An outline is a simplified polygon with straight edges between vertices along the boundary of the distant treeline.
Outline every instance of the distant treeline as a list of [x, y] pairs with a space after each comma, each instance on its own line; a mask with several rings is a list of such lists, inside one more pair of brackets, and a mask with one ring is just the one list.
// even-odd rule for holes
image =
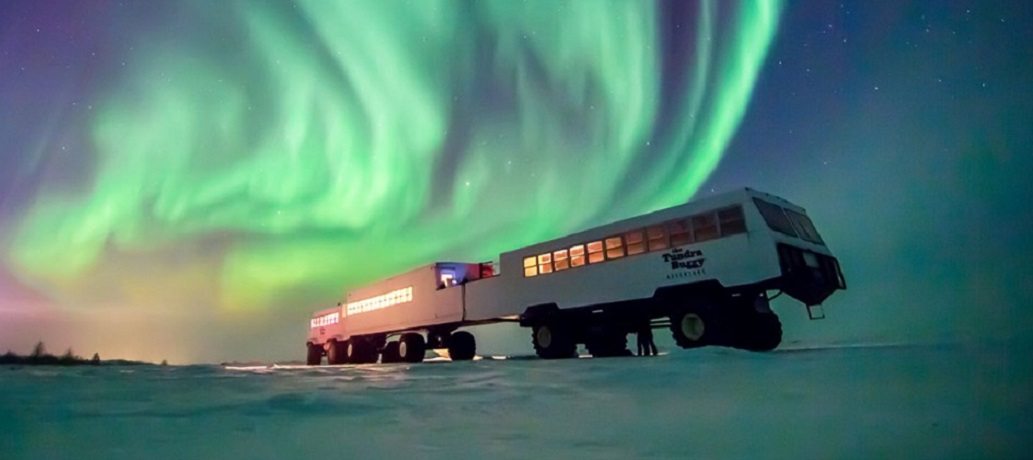
[[63, 366], [82, 365], [119, 364], [121, 365], [134, 364], [147, 364], [141, 362], [121, 360], [107, 361], [102, 361], [99, 354], [95, 353], [89, 360], [75, 354], [70, 347], [62, 356], [56, 356], [47, 352], [45, 345], [41, 340], [34, 348], [32, 352], [27, 356], [19, 355], [9, 351], [0, 356], [0, 365], [59, 365]]

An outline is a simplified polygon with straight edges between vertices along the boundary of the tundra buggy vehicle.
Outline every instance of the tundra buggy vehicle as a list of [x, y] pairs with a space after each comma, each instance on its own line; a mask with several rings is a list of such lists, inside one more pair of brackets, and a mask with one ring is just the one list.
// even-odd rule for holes
[[325, 354], [328, 364], [422, 361], [427, 348], [447, 348], [452, 360], [471, 360], [476, 353], [475, 337], [463, 327], [510, 320], [530, 329], [535, 352], [542, 358], [570, 358], [582, 343], [593, 356], [627, 355], [627, 335], [648, 328], [670, 328], [676, 343], [683, 348], [717, 345], [757, 351], [774, 350], [782, 340], [782, 325], [769, 306], [769, 299], [784, 293], [806, 305], [809, 314], [836, 290], [847, 288], [839, 265], [803, 208], [773, 195], [745, 188], [596, 227], [501, 254], [498, 271], [492, 263], [436, 262], [354, 290], [338, 306], [316, 312], [310, 320], [307, 363], [316, 366]]

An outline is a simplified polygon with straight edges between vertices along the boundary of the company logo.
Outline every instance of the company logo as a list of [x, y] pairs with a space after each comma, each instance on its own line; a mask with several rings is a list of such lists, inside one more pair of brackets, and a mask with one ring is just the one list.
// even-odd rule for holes
[[662, 254], [664, 262], [670, 264], [670, 269], [676, 272], [667, 275], [668, 279], [702, 276], [706, 274], [705, 270], [703, 266], [706, 259], [703, 256], [702, 251], [694, 249], [675, 248], [669, 252]]
[[693, 249], [687, 250], [680, 248], [676, 248], [662, 255], [665, 262], [670, 263], [672, 270], [681, 269], [697, 269], [702, 268], [705, 260], [701, 251]]

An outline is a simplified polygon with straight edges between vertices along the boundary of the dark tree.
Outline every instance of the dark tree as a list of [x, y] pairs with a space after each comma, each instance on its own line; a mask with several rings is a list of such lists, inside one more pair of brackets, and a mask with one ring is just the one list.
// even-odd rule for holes
[[12, 351], [8, 350], [4, 355], [0, 356], [0, 363], [5, 364], [16, 364], [21, 362], [21, 357], [13, 353]]
[[90, 361], [92, 365], [99, 365], [100, 363], [100, 358], [98, 353], [94, 353]]
[[65, 365], [76, 364], [77, 358], [74, 353], [71, 347], [66, 350], [66, 351], [59, 359], [60, 363]]
[[46, 353], [46, 349], [43, 341], [39, 341], [35, 346], [30, 356], [34, 358], [39, 358], [43, 357]]

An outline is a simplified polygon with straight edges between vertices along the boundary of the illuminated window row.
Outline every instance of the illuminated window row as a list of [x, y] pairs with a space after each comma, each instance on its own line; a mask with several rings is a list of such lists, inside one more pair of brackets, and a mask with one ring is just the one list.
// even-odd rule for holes
[[621, 258], [646, 253], [746, 232], [744, 214], [741, 206], [734, 206], [685, 218], [677, 219], [605, 238], [534, 256], [528, 256], [523, 259], [524, 277], [531, 277]]
[[345, 315], [352, 315], [388, 307], [413, 300], [413, 291], [411, 286], [404, 288], [395, 290], [381, 295], [358, 301], [348, 303], [345, 307]]
[[316, 328], [339, 323], [340, 321], [340, 312], [333, 312], [310, 320], [310, 328]]

